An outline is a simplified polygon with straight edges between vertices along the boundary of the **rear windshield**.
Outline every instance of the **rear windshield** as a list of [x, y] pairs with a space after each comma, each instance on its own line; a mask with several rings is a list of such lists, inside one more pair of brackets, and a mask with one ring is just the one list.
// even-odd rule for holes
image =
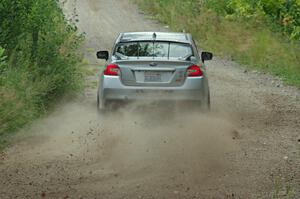
[[116, 46], [114, 55], [121, 59], [125, 59], [129, 57], [150, 57], [167, 58], [171, 58], [186, 59], [191, 56], [193, 56], [193, 51], [191, 45], [183, 43], [167, 42], [154, 42], [150, 41], [152, 42], [132, 42], [120, 43]]

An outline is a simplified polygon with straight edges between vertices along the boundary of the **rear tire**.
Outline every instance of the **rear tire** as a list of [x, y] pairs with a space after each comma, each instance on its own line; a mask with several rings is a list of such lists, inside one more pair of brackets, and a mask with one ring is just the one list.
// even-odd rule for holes
[[[211, 108], [210, 92], [208, 89], [207, 96], [208, 97], [204, 98], [203, 99], [200, 103], [200, 107], [197, 109], [194, 110], [199, 110], [204, 113], [210, 112]], [[197, 107], [196, 104], [195, 102], [195, 107]]]
[[207, 104], [207, 111], [211, 111], [211, 104], [210, 91], [208, 91]]
[[104, 101], [100, 99], [99, 94], [97, 96], [97, 110], [99, 114], [104, 114], [106, 110], [105, 106], [105, 102], [102, 102]]
[[107, 100], [101, 99], [99, 95], [98, 94], [97, 101], [97, 105], [98, 113], [104, 115], [102, 114], [107, 114], [109, 112], [113, 112], [119, 109], [122, 105], [123, 104], [122, 101], [118, 100]]
[[210, 99], [210, 95], [208, 91], [208, 94], [207, 99], [202, 101], [201, 104], [201, 108], [200, 106], [201, 112], [210, 112], [211, 108]]

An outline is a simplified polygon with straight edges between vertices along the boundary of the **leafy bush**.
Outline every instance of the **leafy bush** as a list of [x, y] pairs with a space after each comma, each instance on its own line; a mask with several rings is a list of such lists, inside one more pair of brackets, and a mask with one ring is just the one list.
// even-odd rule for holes
[[56, 99], [61, 96], [67, 91], [71, 91], [80, 88], [82, 77], [80, 64], [82, 57], [78, 49], [82, 43], [83, 37], [76, 32], [76, 28], [67, 23], [57, 1], [55, 0], [2, 0], [0, 3], [0, 47], [0, 79], [0, 134], [6, 132], [12, 131], [22, 126], [46, 111], [50, 104]]
[[249, 67], [272, 73], [279, 76], [288, 83], [300, 87], [300, 47], [299, 43], [296, 39], [298, 35], [293, 36], [293, 41], [289, 40], [282, 32], [275, 22], [268, 20], [264, 10], [268, 10], [269, 16], [271, 19], [271, 13], [275, 13], [275, 8], [277, 4], [271, 4], [263, 10], [256, 9], [257, 2], [265, 3], [262, 5], [268, 5], [267, 2], [278, 2], [276, 1], [258, 0], [260, 1], [248, 0], [187, 0], [183, 1], [179, 0], [136, 0], [142, 9], [153, 15], [162, 22], [168, 24], [173, 31], [183, 31], [190, 32], [198, 43], [200, 48], [212, 51], [220, 56], [230, 56], [232, 59]]
[[5, 51], [0, 45], [0, 74], [3, 72], [6, 67], [6, 64], [5, 59], [8, 58], [4, 55], [4, 51]]
[[228, 17], [237, 19], [241, 17], [249, 19], [264, 19], [269, 25], [271, 27], [278, 29], [284, 33], [292, 40], [300, 40], [300, 0], [220, 0], [206, 0], [206, 6], [212, 9], [221, 15]]

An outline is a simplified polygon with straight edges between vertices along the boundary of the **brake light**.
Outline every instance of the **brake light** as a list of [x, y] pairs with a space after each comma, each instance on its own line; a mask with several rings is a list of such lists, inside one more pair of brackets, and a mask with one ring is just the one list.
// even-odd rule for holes
[[118, 65], [114, 64], [110, 64], [106, 66], [106, 68], [103, 73], [104, 75], [113, 76], [119, 76], [120, 72], [120, 69]]
[[196, 77], [203, 76], [203, 72], [201, 71], [200, 67], [196, 65], [194, 65], [190, 66], [187, 70], [187, 76], [190, 77]]

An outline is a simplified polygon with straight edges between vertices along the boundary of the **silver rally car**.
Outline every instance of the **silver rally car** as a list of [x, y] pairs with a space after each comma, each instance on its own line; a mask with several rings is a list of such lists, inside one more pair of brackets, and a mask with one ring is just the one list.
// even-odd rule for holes
[[106, 67], [102, 73], [98, 91], [97, 100], [99, 110], [104, 110], [110, 107], [110, 104], [117, 101], [140, 100], [177, 101], [195, 105], [201, 107], [210, 108], [210, 98], [208, 82], [204, 61], [213, 59], [212, 53], [206, 52], [202, 52], [200, 56], [191, 34], [181, 33], [149, 32], [131, 32], [127, 33], [121, 33], [118, 37], [113, 47], [111, 56], [108, 51], [101, 51], [97, 52], [97, 58], [107, 60]]

